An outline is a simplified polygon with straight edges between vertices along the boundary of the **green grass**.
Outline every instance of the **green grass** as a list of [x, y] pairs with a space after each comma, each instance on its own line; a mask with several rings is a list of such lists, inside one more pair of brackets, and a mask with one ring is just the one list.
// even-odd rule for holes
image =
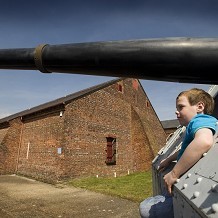
[[146, 172], [130, 174], [130, 175], [113, 178], [99, 178], [93, 177], [77, 179], [73, 179], [69, 181], [69, 185], [97, 192], [114, 196], [119, 196], [119, 197], [131, 200], [135, 202], [140, 202], [146, 198], [150, 196], [152, 196], [152, 180], [151, 171]]

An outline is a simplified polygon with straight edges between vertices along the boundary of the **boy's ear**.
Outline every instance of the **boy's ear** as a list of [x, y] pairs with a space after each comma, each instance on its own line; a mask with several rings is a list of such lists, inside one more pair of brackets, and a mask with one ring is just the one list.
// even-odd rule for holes
[[197, 103], [197, 113], [201, 113], [204, 112], [204, 106], [205, 106], [203, 102], [201, 101]]

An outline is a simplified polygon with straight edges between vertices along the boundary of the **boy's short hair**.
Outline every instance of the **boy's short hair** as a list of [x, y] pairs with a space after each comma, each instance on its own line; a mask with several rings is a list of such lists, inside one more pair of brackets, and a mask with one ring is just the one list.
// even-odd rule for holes
[[213, 112], [215, 104], [214, 101], [213, 97], [208, 93], [202, 89], [196, 88], [192, 88], [192, 89], [184, 91], [179, 94], [176, 99], [177, 99], [181, 96], [186, 96], [190, 104], [190, 105], [194, 105], [198, 103], [199, 102], [203, 102], [204, 104], [204, 113], [207, 114], [211, 115]]

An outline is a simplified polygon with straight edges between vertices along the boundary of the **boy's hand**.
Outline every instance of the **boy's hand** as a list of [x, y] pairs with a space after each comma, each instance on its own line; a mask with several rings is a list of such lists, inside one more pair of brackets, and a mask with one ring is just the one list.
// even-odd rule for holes
[[169, 193], [170, 194], [172, 194], [172, 186], [176, 181], [178, 178], [173, 170], [172, 170], [163, 177], [167, 190]]

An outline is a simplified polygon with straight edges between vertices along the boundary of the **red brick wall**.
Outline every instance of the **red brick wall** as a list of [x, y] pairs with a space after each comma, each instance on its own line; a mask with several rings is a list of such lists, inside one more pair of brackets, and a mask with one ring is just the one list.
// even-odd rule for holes
[[63, 170], [61, 166], [62, 164], [62, 155], [58, 155], [58, 148], [63, 147], [64, 141], [64, 121], [62, 116], [61, 118], [58, 111], [57, 113], [51, 114], [36, 120], [25, 122], [23, 128], [22, 142], [20, 148], [20, 152], [18, 168], [18, 173], [30, 176], [38, 179], [50, 181], [57, 181], [61, 175]]
[[154, 153], [150, 144], [149, 141], [148, 137], [144, 129], [143, 123], [140, 118], [136, 111], [132, 110], [132, 144], [134, 156], [133, 163], [133, 171], [140, 171], [147, 170], [151, 168], [151, 161], [152, 161], [154, 157]]
[[2, 128], [1, 133], [2, 135], [5, 134], [3, 138], [2, 137], [0, 152], [0, 173], [2, 174], [6, 174], [15, 173], [17, 168], [18, 155], [21, 138], [22, 130], [22, 123], [20, 119], [21, 118], [18, 118], [11, 121], [10, 122], [10, 127], [8, 128], [6, 133], [5, 133]]
[[4, 129], [0, 129], [0, 143], [1, 145], [2, 141], [4, 141], [5, 136], [8, 130], [8, 128], [2, 128]]
[[[131, 110], [130, 105], [121, 99], [114, 97], [104, 89], [83, 98], [73, 102], [66, 106], [65, 114], [66, 124], [65, 134], [66, 134], [65, 160], [66, 175], [69, 176], [97, 175], [101, 176], [106, 175], [113, 176], [114, 172], [119, 173], [127, 172], [131, 165], [128, 160], [131, 159], [131, 153], [129, 152], [131, 149], [131, 133], [129, 128], [131, 124], [131, 116], [130, 112]], [[106, 156], [106, 137], [112, 135], [117, 138], [117, 164], [113, 166], [109, 166], [105, 164]]]
[[6, 143], [6, 134], [8, 130], [8, 128], [4, 128], [6, 129], [0, 129], [0, 174], [5, 174], [5, 161], [8, 155], [7, 153], [8, 149]]
[[[159, 150], [164, 144], [166, 136], [161, 124], [148, 99], [138, 81], [139, 80], [125, 80], [78, 100], [73, 102], [66, 107], [65, 114], [65, 118], [67, 122], [65, 133], [67, 137], [65, 151], [65, 161], [66, 176], [81, 176], [86, 175], [113, 176], [115, 172], [119, 175], [127, 174], [128, 171], [131, 172], [147, 170], [151, 167], [151, 162]], [[109, 166], [105, 164], [106, 157], [106, 137], [111, 134], [117, 138], [117, 161], [116, 165]], [[118, 91], [119, 85], [123, 86], [122, 91]]]

